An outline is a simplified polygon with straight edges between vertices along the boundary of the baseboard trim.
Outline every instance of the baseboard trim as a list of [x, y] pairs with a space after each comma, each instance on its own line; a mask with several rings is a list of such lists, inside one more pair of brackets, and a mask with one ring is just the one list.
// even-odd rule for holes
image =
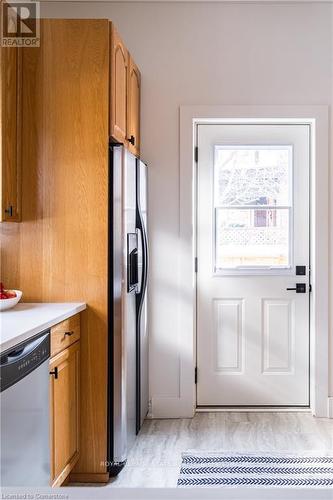
[[188, 402], [188, 400], [178, 397], [153, 397], [152, 401], [150, 418], [162, 419], [165, 418], [192, 418], [195, 413], [191, 403]]
[[107, 473], [71, 473], [70, 476], [70, 482], [77, 483], [105, 483], [109, 482], [109, 474]]
[[329, 397], [328, 400], [328, 418], [329, 418], [333, 419], [333, 397]]

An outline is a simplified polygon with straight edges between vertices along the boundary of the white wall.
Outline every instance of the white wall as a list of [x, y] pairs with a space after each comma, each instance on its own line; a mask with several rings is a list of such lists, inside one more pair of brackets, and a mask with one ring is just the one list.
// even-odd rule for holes
[[[330, 255], [329, 266], [330, 286], [329, 291], [330, 295], [329, 299], [330, 309], [330, 313], [329, 317], [330, 321], [329, 354], [330, 363], [329, 370], [329, 393], [332, 399], [333, 397], [333, 230], [331, 229], [330, 234], [330, 238], [329, 257]], [[333, 228], [333, 4], [331, 7], [331, 103], [330, 116], [331, 120], [330, 135], [331, 154], [329, 199], [330, 203], [330, 208], [329, 227]], [[331, 401], [331, 413], [330, 415], [333, 419], [333, 401]]]
[[[332, 5], [319, 3], [293, 4], [164, 3], [49, 3], [42, 8], [43, 17], [107, 17], [114, 21], [142, 72], [142, 156], [150, 164], [149, 195], [151, 258], [150, 298], [151, 370], [151, 394], [154, 399], [153, 412], [158, 415], [163, 398], [178, 398], [180, 375], [178, 340], [182, 333], [179, 329], [179, 308], [185, 305], [185, 299], [178, 276], [179, 214], [179, 105], [186, 104], [333, 104], [332, 75], [332, 26], [333, 22]], [[331, 376], [331, 392], [333, 396], [333, 370]], [[331, 354], [333, 366], [333, 343], [332, 339]], [[332, 261], [329, 271], [333, 279]]]

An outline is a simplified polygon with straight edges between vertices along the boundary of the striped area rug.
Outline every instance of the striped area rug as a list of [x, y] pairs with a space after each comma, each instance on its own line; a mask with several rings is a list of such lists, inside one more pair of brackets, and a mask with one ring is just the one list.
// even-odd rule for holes
[[177, 487], [267, 487], [306, 488], [333, 488], [333, 456], [314, 453], [305, 455], [301, 455], [257, 453], [211, 452], [213, 453], [202, 452], [182, 453], [182, 463]]

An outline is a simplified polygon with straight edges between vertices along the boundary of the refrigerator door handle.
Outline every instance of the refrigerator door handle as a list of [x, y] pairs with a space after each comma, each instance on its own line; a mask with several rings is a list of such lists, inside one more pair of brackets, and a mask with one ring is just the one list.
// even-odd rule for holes
[[141, 276], [139, 280], [140, 284], [137, 293], [137, 301], [138, 309], [143, 301], [145, 294], [147, 286], [148, 270], [148, 250], [147, 237], [143, 223], [141, 213], [138, 218], [138, 227], [137, 229], [140, 234], [142, 253], [142, 267]]
[[133, 233], [128, 233], [127, 236], [127, 281], [128, 281], [127, 285], [127, 289], [128, 293], [133, 292], [131, 291], [137, 292], [138, 286], [138, 237], [137, 232]]
[[129, 286], [130, 290], [131, 290], [137, 286], [138, 282], [138, 253], [137, 249], [135, 249], [130, 252], [129, 257]]

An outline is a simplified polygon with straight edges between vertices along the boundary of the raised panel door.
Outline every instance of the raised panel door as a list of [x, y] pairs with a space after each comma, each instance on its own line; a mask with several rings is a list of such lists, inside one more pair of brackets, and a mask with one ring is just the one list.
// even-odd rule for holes
[[[307, 125], [268, 124], [198, 124], [198, 260], [197, 289], [197, 402], [199, 406], [309, 406], [309, 152], [309, 129]], [[300, 275], [298, 266], [304, 266], [305, 274]]]
[[21, 159], [20, 155], [21, 147], [21, 79], [22, 75], [21, 68], [21, 60], [22, 54], [20, 50], [16, 48], [5, 48], [1, 47], [0, 51], [1, 71], [0, 69], [1, 85], [1, 110], [0, 114], [1, 140], [1, 190], [0, 194], [1, 200], [1, 206], [0, 221], [17, 222], [21, 220]]
[[127, 95], [128, 73], [128, 54], [127, 50], [114, 26], [112, 24], [111, 35], [111, 47], [110, 80], [110, 135], [113, 139], [122, 143], [126, 143], [127, 131]]
[[129, 57], [128, 86], [128, 120], [127, 137], [129, 144], [129, 148], [132, 153], [139, 156], [140, 152], [140, 103], [141, 81], [140, 71], [133, 60], [131, 56]]
[[51, 481], [53, 486], [60, 485], [66, 478], [78, 459], [79, 449], [79, 362], [80, 344], [77, 342], [63, 351], [52, 359], [50, 363], [50, 394], [51, 416]]

